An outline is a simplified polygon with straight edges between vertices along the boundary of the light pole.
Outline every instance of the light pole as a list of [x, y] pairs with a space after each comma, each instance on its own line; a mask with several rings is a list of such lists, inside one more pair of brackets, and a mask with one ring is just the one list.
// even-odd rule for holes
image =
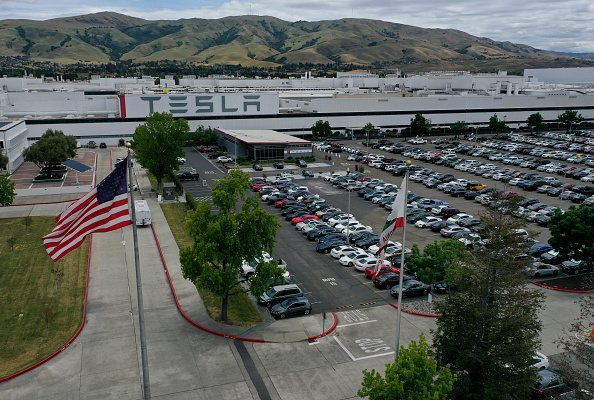
[[136, 216], [134, 199], [133, 180], [133, 174], [131, 156], [131, 144], [129, 141], [126, 145], [128, 149], [128, 157], [129, 186], [131, 206], [134, 252], [135, 271], [136, 277], [137, 294], [140, 338], [142, 367], [143, 383], [143, 391], [144, 399], [147, 400], [151, 399], [150, 390], [150, 383], [148, 365], [148, 360], [146, 338], [144, 326], [144, 315], [142, 291], [141, 277], [139, 261], [138, 239], [137, 235]]
[[352, 187], [349, 191], [348, 189], [348, 200], [347, 219], [347, 232], [346, 236], [347, 242], [350, 246], [350, 211], [351, 197]]
[[[397, 324], [396, 328], [395, 351], [395, 359], [397, 359], [399, 352], [400, 330], [401, 326], [402, 294], [403, 283], [404, 265], [405, 244], [406, 226], [406, 207], [404, 208], [403, 229], [402, 240], [401, 255], [399, 277], [399, 287], [397, 307]], [[402, 190], [407, 190], [404, 194], [404, 199], [406, 200], [408, 193], [408, 185], [409, 173], [411, 164], [412, 164], [410, 160], [406, 160], [406, 169], [404, 179], [405, 183], [401, 189]]]

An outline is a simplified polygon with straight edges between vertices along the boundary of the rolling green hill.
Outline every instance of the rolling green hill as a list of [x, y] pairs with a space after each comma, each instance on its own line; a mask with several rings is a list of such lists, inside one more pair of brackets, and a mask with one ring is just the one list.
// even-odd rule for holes
[[109, 12], [43, 21], [21, 20], [0, 20], [0, 56], [24, 56], [34, 61], [62, 63], [103, 63], [120, 60], [131, 60], [136, 63], [164, 60], [172, 60], [206, 64], [228, 64], [265, 67], [296, 63], [332, 64], [337, 62], [354, 64], [395, 66], [405, 70], [465, 69], [469, 70], [516, 69], [561, 66], [580, 66], [593, 65], [594, 61], [579, 59], [535, 49], [530, 46], [479, 38], [454, 29], [428, 29], [376, 20], [350, 19], [311, 22], [299, 21], [291, 23], [273, 17], [253, 16], [228, 17], [214, 20], [200, 19], [182, 19], [174, 21], [150, 21]]

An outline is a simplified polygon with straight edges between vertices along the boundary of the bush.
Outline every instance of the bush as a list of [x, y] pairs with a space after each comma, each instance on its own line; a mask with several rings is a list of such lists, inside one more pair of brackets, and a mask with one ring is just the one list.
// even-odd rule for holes
[[198, 204], [191, 194], [190, 195], [187, 191], [186, 193], [186, 201], [187, 207], [191, 209], [192, 210], [196, 210]]

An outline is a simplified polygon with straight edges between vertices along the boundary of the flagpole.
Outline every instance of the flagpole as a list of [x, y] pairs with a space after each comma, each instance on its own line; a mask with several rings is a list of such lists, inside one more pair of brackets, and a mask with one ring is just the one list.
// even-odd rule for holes
[[[403, 228], [401, 254], [399, 276], [399, 289], [397, 307], [396, 337], [395, 338], [395, 359], [399, 358], [398, 357], [400, 344], [400, 337], [402, 301], [402, 289], [403, 285], [404, 265], [405, 242], [406, 228], [406, 205], [404, 209]], [[405, 178], [406, 185], [405, 186], [406, 190], [408, 190], [408, 183], [411, 161], [407, 159], [406, 163]], [[403, 196], [407, 196], [406, 192]], [[405, 203], [407, 198], [405, 197]]]
[[132, 226], [133, 232], [134, 255], [136, 279], [139, 322], [139, 326], [141, 349], [142, 372], [143, 378], [143, 398], [146, 400], [150, 400], [150, 386], [146, 337], [144, 327], [144, 315], [142, 291], [139, 257], [138, 242], [134, 197], [133, 176], [132, 163], [131, 159], [130, 142], [127, 143], [128, 151], [128, 162], [129, 180], [128, 185], [130, 193]]

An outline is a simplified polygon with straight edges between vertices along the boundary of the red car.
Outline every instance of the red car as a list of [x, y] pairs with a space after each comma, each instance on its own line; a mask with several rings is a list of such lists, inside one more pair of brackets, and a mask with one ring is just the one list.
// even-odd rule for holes
[[293, 225], [297, 225], [298, 223], [313, 219], [318, 220], [319, 218], [319, 217], [315, 215], [305, 214], [304, 216], [298, 217], [292, 219], [292, 223]]
[[263, 183], [260, 183], [253, 185], [252, 188], [254, 191], [259, 191], [262, 187], [266, 186], [270, 186], [267, 184]]
[[214, 148], [201, 148], [199, 151], [203, 153], [215, 152], [217, 150]]
[[[399, 269], [391, 266], [383, 265], [382, 266], [376, 276], [379, 276], [385, 273], [391, 272], [392, 273], [399, 274]], [[375, 272], [374, 268], [367, 267], [365, 270], [365, 274], [367, 278], [372, 279]]]
[[518, 196], [518, 193], [511, 191], [506, 191], [501, 195], [501, 199], [507, 199], [513, 197]]
[[357, 181], [362, 182], [369, 181], [371, 178], [367, 176], [363, 176], [359, 178], [358, 177]]
[[287, 199], [283, 199], [281, 200], [280, 200], [275, 203], [275, 207], [277, 208], [281, 208], [282, 204], [283, 203], [291, 200]]

